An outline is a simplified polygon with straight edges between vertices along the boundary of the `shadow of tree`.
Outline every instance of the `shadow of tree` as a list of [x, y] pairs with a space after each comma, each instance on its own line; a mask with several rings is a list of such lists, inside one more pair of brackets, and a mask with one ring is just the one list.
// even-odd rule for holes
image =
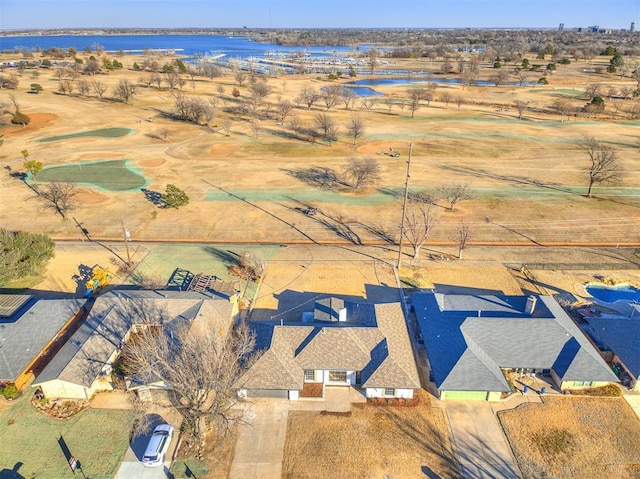
[[311, 186], [322, 189], [334, 191], [340, 188], [348, 186], [349, 185], [340, 179], [337, 172], [333, 168], [319, 167], [309, 167], [307, 168], [300, 168], [293, 170], [283, 169], [287, 174]]
[[160, 192], [146, 189], [142, 188], [141, 190], [147, 200], [156, 206], [160, 208], [166, 208], [166, 204]]

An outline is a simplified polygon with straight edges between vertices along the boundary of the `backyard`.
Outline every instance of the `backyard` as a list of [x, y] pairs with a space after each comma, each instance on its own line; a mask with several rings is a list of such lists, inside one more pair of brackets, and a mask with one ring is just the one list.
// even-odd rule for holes
[[414, 478], [436, 477], [447, 478], [458, 476], [452, 449], [451, 440], [443, 411], [439, 408], [432, 407], [425, 392], [417, 393], [420, 404], [416, 406], [378, 406], [371, 404], [352, 405], [351, 415], [336, 415], [305, 411], [289, 411], [282, 477], [299, 479], [320, 477], [349, 478], [381, 477]]
[[515, 409], [499, 412], [499, 418], [525, 479], [545, 478], [589, 477], [628, 479], [640, 477], [640, 422], [623, 398], [615, 398], [561, 397], [557, 398], [545, 397], [542, 403], [529, 403]]
[[130, 410], [87, 409], [72, 418], [64, 420], [50, 418], [37, 411], [30, 403], [30, 390], [0, 416], [0, 436], [2, 440], [0, 451], [0, 465], [6, 469], [0, 469], [0, 478], [14, 471], [22, 477], [32, 479], [53, 479], [71, 477], [71, 471], [58, 441], [61, 435], [73, 456], [79, 461], [86, 476], [93, 479], [110, 478], [114, 476], [129, 444], [129, 434], [132, 418]]

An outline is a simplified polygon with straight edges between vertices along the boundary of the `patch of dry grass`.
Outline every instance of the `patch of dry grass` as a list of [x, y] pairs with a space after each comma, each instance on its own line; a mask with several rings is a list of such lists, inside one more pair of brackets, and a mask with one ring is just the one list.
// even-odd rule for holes
[[499, 412], [500, 420], [525, 478], [556, 478], [579, 477], [617, 478], [637, 478], [640, 471], [640, 422], [626, 402], [621, 398], [602, 399], [592, 398], [547, 397], [542, 404], [527, 404], [516, 409]]
[[416, 407], [382, 407], [369, 404], [354, 405], [350, 416], [323, 415], [318, 412], [304, 411], [289, 411], [282, 477], [294, 479], [325, 477], [342, 478], [396, 477], [409, 478], [439, 477], [444, 478], [459, 476], [452, 450], [451, 440], [444, 415], [441, 409], [431, 407], [425, 392], [420, 392], [420, 404]]

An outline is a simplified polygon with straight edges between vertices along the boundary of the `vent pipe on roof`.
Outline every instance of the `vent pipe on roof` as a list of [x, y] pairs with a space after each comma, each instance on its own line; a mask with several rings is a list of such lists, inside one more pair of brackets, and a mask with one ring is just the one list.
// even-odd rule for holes
[[538, 299], [534, 296], [529, 296], [527, 299], [525, 307], [524, 313], [528, 315], [532, 315], [535, 309], [536, 304]]
[[345, 308], [341, 308], [338, 313], [338, 321], [341, 322], [346, 322], [347, 320], [347, 309]]

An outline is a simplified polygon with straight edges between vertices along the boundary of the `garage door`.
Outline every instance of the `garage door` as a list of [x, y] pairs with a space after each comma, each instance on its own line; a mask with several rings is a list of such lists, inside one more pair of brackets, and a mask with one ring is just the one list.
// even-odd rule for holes
[[446, 391], [445, 396], [445, 400], [450, 399], [473, 400], [486, 400], [488, 393], [484, 391]]
[[252, 398], [275, 398], [288, 399], [288, 390], [275, 390], [259, 389], [254, 390], [247, 390], [247, 397]]

